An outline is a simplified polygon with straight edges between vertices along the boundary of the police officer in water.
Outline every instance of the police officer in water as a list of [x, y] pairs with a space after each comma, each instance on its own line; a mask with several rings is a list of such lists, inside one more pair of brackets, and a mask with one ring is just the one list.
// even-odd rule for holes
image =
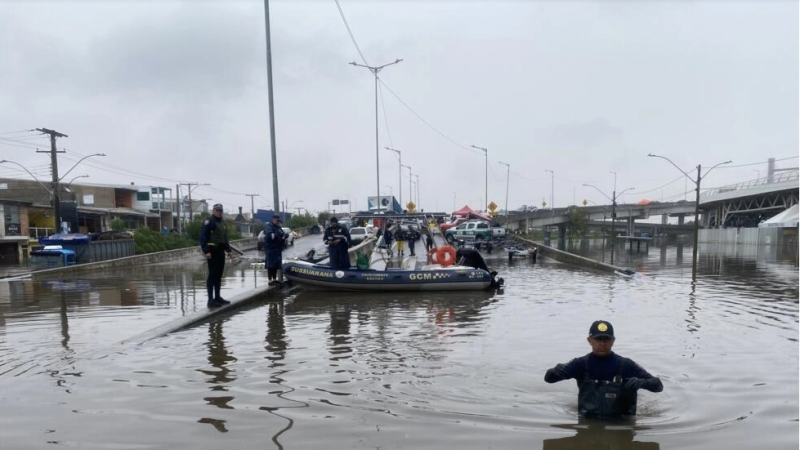
[[208, 275], [206, 283], [208, 298], [207, 308], [215, 308], [231, 303], [224, 299], [220, 296], [222, 274], [223, 274], [225, 263], [225, 255], [232, 256], [231, 249], [228, 240], [228, 236], [227, 227], [222, 217], [223, 209], [223, 205], [218, 203], [213, 206], [212, 215], [203, 221], [200, 233], [200, 242], [201, 250], [208, 263]]
[[584, 356], [576, 358], [565, 364], [558, 364], [546, 372], [544, 380], [550, 384], [567, 379], [575, 379], [579, 389], [578, 405], [580, 416], [591, 418], [619, 418], [636, 415], [637, 391], [642, 388], [652, 392], [660, 392], [664, 389], [661, 380], [653, 376], [632, 360], [621, 356], [611, 351], [615, 339], [613, 326], [607, 321], [598, 320], [592, 323], [587, 340], [591, 346], [592, 352]]
[[329, 247], [329, 262], [332, 269], [339, 270], [348, 270], [350, 267], [350, 263], [348, 251], [350, 239], [350, 234], [346, 227], [339, 225], [338, 220], [335, 216], [330, 219], [330, 226], [326, 228], [323, 238], [323, 240]]

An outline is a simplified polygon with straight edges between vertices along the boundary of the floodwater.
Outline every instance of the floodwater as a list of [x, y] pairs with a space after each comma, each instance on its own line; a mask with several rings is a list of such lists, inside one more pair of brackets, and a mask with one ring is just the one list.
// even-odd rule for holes
[[[507, 280], [504, 291], [461, 293], [337, 293], [297, 289], [276, 293], [217, 320], [138, 345], [119, 343], [127, 338], [204, 307], [204, 266], [197, 260], [117, 273], [105, 272], [78, 279], [0, 281], [0, 436], [3, 449], [53, 448], [126, 449], [155, 448], [186, 449], [253, 448], [320, 449], [366, 448], [371, 449], [798, 449], [798, 271], [795, 259], [770, 251], [702, 248], [697, 284], [691, 283], [691, 249], [669, 245], [636, 255], [625, 254], [622, 262], [644, 274], [631, 278], [591, 272], [549, 261], [508, 260], [497, 250], [487, 261]], [[639, 414], [634, 423], [585, 422], [577, 418], [577, 388], [572, 380], [550, 385], [543, 381], [545, 369], [590, 351], [584, 337], [593, 319], [611, 320], [618, 336], [614, 349], [663, 379], [664, 392], [639, 394]], [[227, 270], [223, 296], [231, 296], [264, 282], [262, 273], [243, 265]]]

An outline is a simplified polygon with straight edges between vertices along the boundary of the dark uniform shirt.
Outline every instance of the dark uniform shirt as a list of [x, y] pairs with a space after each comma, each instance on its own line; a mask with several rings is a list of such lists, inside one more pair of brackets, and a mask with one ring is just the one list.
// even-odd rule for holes
[[545, 373], [545, 382], [552, 383], [568, 379], [575, 379], [579, 389], [579, 411], [581, 415], [591, 417], [618, 417], [626, 415], [635, 415], [637, 398], [636, 391], [627, 391], [623, 388], [628, 379], [634, 378], [657, 381], [653, 386], [645, 388], [658, 393], [664, 388], [661, 382], [632, 360], [612, 352], [608, 357], [600, 358], [592, 353], [573, 359], [566, 364], [560, 364]]
[[265, 246], [267, 250], [276, 250], [281, 251], [285, 248], [285, 243], [286, 233], [284, 233], [281, 227], [272, 223], [268, 223], [265, 229]]
[[227, 227], [223, 219], [212, 216], [203, 221], [200, 233], [200, 245], [203, 253], [207, 253], [213, 250], [221, 250], [228, 251], [229, 249]]

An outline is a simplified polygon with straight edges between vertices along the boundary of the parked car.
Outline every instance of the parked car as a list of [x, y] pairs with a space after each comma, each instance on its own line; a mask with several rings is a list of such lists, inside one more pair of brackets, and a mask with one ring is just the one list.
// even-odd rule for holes
[[[294, 245], [294, 241], [296, 237], [298, 237], [297, 233], [293, 231], [287, 227], [282, 227], [282, 230], [289, 236], [287, 239], [287, 244], [291, 246]], [[261, 252], [264, 248], [265, 237], [265, 233], [263, 230], [258, 234], [257, 241], [257, 250]]]
[[282, 227], [282, 229], [288, 236], [287, 241], [288, 245], [293, 246], [294, 244], [295, 238], [297, 237], [297, 233], [296, 233], [289, 228], [287, 227]]
[[[445, 232], [445, 238], [449, 244], [458, 240], [465, 239], [463, 240], [489, 241], [495, 233], [487, 221], [474, 220], [462, 223], [455, 228], [451, 228]], [[500, 228], [500, 229], [504, 235], [504, 229]]]
[[463, 217], [456, 217], [447, 222], [443, 223], [439, 225], [439, 230], [443, 233], [452, 228], [460, 225], [467, 221], [467, 218]]
[[354, 245], [358, 244], [371, 237], [372, 236], [369, 231], [366, 227], [352, 227], [349, 231], [351, 238], [351, 244]]

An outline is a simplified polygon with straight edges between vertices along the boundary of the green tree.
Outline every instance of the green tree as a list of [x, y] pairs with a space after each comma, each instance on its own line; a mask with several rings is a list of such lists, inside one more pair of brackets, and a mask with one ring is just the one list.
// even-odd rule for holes
[[116, 218], [111, 221], [110, 226], [113, 231], [118, 231], [116, 232], [124, 231], [128, 228], [127, 227], [125, 223], [122, 219], [118, 218]]
[[318, 224], [322, 224], [326, 223], [326, 221], [330, 219], [331, 215], [329, 212], [322, 212], [318, 214], [317, 218], [317, 222]]
[[568, 213], [567, 232], [568, 237], [570, 240], [575, 239], [582, 239], [588, 229], [589, 217], [588, 211], [584, 208], [578, 207], [571, 207]]
[[135, 254], [143, 254], [190, 247], [198, 244], [185, 236], [181, 236], [175, 233], [169, 233], [165, 234], [143, 227], [136, 230], [134, 236]]
[[308, 227], [314, 225], [318, 223], [316, 218], [307, 212], [301, 215], [293, 215], [286, 225], [291, 229], [300, 228]]

